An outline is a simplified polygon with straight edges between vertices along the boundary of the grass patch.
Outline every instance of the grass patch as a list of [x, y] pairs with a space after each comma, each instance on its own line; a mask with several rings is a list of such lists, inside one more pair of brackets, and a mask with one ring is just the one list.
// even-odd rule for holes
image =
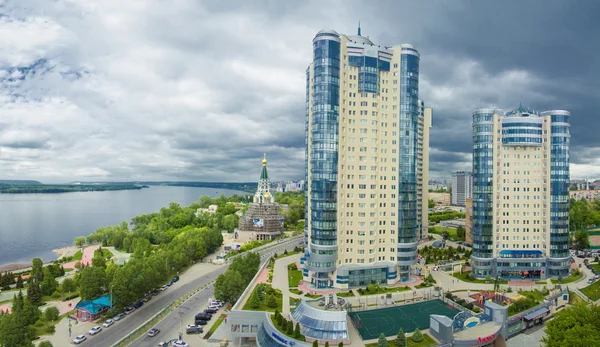
[[97, 251], [101, 249], [102, 253], [105, 259], [109, 259], [113, 257], [113, 253], [109, 250], [105, 248], [101, 248], [97, 250], [95, 251]]
[[596, 270], [599, 271], [600, 271], [600, 264], [591, 264], [591, 267]]
[[[408, 337], [407, 340], [407, 347], [433, 347], [438, 345], [428, 334], [424, 333], [423, 334], [423, 341], [419, 342], [417, 342], [413, 341], [412, 337]], [[388, 347], [397, 347], [395, 343], [395, 338], [388, 340]], [[367, 344], [364, 346], [369, 347], [376, 347], [379, 345], [376, 343], [370, 343], [372, 344]]]
[[322, 297], [324, 295], [312, 294], [308, 293], [310, 294], [306, 294], [305, 297], [312, 298], [313, 298], [313, 299]]
[[346, 292], [341, 292], [335, 294], [339, 297], [353, 297], [355, 296], [353, 292], [350, 290]]
[[[470, 279], [469, 276], [472, 273], [469, 271], [464, 271], [461, 273], [456, 273], [452, 274], [452, 276], [462, 281], [471, 283], [490, 284], [494, 284], [495, 280], [493, 279], [489, 281], [489, 282], [484, 279]], [[500, 284], [508, 284], [508, 280], [501, 279], [497, 282]]]
[[529, 298], [539, 302], [543, 301], [546, 296], [541, 292], [537, 290], [532, 290], [534, 291], [520, 291], [517, 293], [527, 298]]
[[561, 279], [563, 280], [560, 283], [557, 279], [553, 279], [551, 280], [553, 284], [565, 284], [574, 282], [579, 280], [584, 277], [582, 272], [579, 273], [575, 275], [571, 275], [570, 277]]
[[302, 271], [298, 270], [296, 265], [295, 263], [293, 264], [288, 265], [288, 283], [290, 288], [294, 288], [298, 287], [299, 283], [303, 278], [303, 276]]
[[82, 252], [83, 251], [79, 250], [73, 255], [72, 260], [74, 261], [78, 261], [82, 260]]
[[535, 283], [538, 285], [547, 285], [547, 282], [545, 281], [536, 281]]
[[214, 333], [217, 329], [223, 322], [224, 320], [227, 316], [226, 314], [221, 314], [220, 316], [210, 329], [209, 332], [210, 334]]
[[457, 235], [456, 228], [445, 227], [439, 226], [434, 226], [429, 228], [429, 230], [433, 229], [433, 233], [441, 236], [444, 229], [448, 232], [448, 236], [449, 240], [451, 238], [455, 241], [465, 241], [465, 237], [460, 237]]
[[569, 291], [569, 304], [571, 305], [575, 305], [581, 303], [586, 303], [579, 295], [572, 291]]
[[277, 256], [275, 259], [276, 260], [287, 257], [298, 254], [304, 252], [302, 251], [288, 251], [287, 254], [285, 252]]
[[301, 295], [304, 293], [300, 290], [295, 288], [291, 288], [290, 290], [289, 288], [289, 292], [294, 294]]
[[[282, 311], [282, 299], [283, 297], [281, 291], [277, 289], [273, 289], [271, 285], [265, 284], [258, 284], [254, 289], [252, 293], [243, 307], [242, 310], [261, 311], [274, 312], [275, 310]], [[275, 298], [277, 306], [273, 307], [269, 307], [268, 303], [271, 296]], [[257, 300], [255, 303], [252, 297], [257, 296]]]
[[580, 291], [590, 299], [593, 301], [596, 301], [600, 299], [600, 281], [597, 281], [584, 288], [580, 289]]
[[302, 301], [300, 300], [302, 299], [296, 298], [289, 297], [289, 305], [292, 306], [296, 306]]
[[35, 324], [31, 326], [33, 329], [35, 336], [38, 337], [45, 335], [50, 335], [54, 334], [55, 330], [55, 326], [63, 319], [70, 315], [75, 313], [75, 309], [71, 311], [66, 313], [58, 317], [57, 321], [47, 321], [43, 320], [43, 317], [38, 320]]

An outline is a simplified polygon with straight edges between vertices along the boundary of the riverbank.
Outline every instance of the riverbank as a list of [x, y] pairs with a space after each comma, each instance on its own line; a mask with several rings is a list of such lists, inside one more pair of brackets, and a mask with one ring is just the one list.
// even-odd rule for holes
[[[0, 264], [0, 273], [9, 272], [19, 272], [26, 271], [31, 268], [31, 262], [27, 263], [18, 263]], [[73, 256], [80, 248], [73, 246], [67, 246], [69, 247], [64, 247], [52, 250], [57, 256], [56, 260], [60, 259], [64, 257]], [[50, 261], [44, 262], [44, 265], [50, 264], [54, 262], [54, 260]]]

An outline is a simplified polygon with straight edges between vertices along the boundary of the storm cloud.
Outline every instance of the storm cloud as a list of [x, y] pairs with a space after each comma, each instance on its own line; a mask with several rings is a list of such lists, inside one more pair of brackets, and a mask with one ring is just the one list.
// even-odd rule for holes
[[296, 1], [100, 0], [0, 0], [0, 177], [7, 179], [37, 179], [48, 183], [76, 180], [156, 180], [245, 181], [258, 179], [263, 152], [268, 154], [271, 177], [276, 180], [301, 179], [304, 175], [305, 70], [312, 58], [312, 38], [321, 28], [330, 28], [353, 35], [360, 19], [363, 33], [380, 45], [411, 43], [421, 52], [420, 98], [435, 111], [431, 136], [430, 178], [449, 178], [452, 170], [468, 170], [471, 166], [471, 112], [476, 108], [494, 106], [508, 111], [521, 103], [535, 110], [566, 109], [572, 113], [572, 177], [600, 177], [600, 139], [594, 130], [600, 128], [597, 99], [600, 91], [599, 28], [595, 15], [600, 12], [600, 6], [591, 1], [426, 1]]

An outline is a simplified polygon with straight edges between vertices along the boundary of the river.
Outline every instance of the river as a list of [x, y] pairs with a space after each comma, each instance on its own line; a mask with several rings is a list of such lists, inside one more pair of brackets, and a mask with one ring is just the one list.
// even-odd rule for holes
[[209, 188], [158, 186], [152, 186], [139, 190], [108, 191], [100, 192], [84, 192], [53, 194], [0, 194], [0, 265], [12, 263], [30, 263], [32, 258], [39, 257], [45, 262], [57, 259], [53, 249], [73, 245], [73, 239], [78, 236], [87, 236], [100, 227], [119, 224], [123, 221], [130, 222], [132, 218], [141, 214], [156, 212], [173, 202], [186, 206], [199, 200], [200, 196], [206, 195], [216, 197], [221, 195], [250, 194], [233, 190]]

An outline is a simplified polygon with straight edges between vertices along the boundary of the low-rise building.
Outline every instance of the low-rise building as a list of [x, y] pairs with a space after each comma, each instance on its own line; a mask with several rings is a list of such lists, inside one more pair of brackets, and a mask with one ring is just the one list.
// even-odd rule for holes
[[569, 195], [571, 199], [580, 200], [588, 200], [588, 201], [600, 199], [600, 190], [594, 190], [596, 189], [592, 190], [579, 190], [569, 191]]
[[451, 203], [451, 194], [449, 193], [445, 193], [429, 192], [429, 200], [432, 200], [436, 205], [441, 206], [449, 206]]

